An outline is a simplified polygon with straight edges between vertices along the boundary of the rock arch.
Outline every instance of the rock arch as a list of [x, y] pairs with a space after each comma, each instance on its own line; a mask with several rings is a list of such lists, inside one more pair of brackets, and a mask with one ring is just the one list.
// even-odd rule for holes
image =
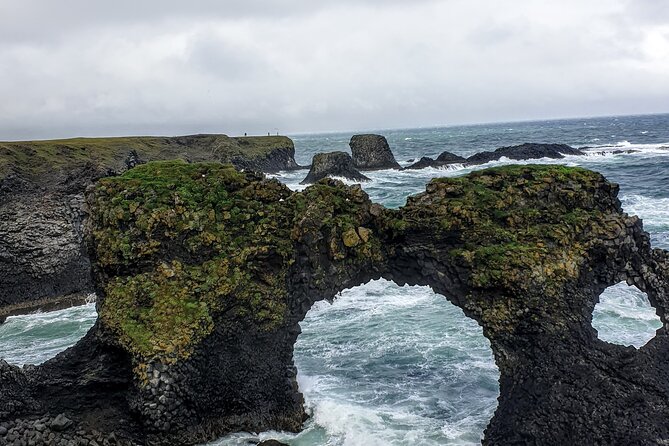
[[[432, 180], [424, 193], [409, 198], [405, 207], [393, 211], [372, 203], [361, 188], [326, 179], [296, 194], [276, 181], [216, 164], [161, 162], [140, 166], [119, 177], [102, 180], [86, 194], [89, 214], [87, 229], [100, 317], [94, 328], [75, 346], [42, 366], [23, 370], [0, 364], [0, 420], [66, 413], [80, 430], [97, 430], [135, 443], [190, 444], [236, 430], [299, 429], [304, 418], [303, 400], [296, 383], [292, 354], [300, 322], [315, 301], [334, 298], [339, 291], [382, 277], [397, 283], [430, 286], [479, 323], [490, 342], [501, 375], [499, 406], [485, 433], [484, 444], [637, 444], [669, 439], [669, 363], [666, 312], [669, 301], [669, 253], [652, 249], [639, 219], [622, 213], [616, 187], [595, 172], [559, 166], [511, 166], [475, 172], [465, 177]], [[639, 351], [599, 341], [590, 323], [595, 302], [605, 288], [626, 279], [646, 292], [666, 327]]]

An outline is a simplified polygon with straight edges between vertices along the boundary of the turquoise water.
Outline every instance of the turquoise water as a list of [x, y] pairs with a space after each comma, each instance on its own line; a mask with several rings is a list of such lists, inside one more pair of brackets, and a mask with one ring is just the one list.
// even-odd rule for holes
[[[303, 322], [295, 353], [299, 382], [311, 417], [300, 434], [269, 433], [232, 435], [211, 444], [220, 445], [246, 445], [253, 440], [276, 438], [293, 445], [308, 446], [426, 445], [459, 445], [480, 444], [481, 435], [496, 406], [498, 373], [488, 343], [477, 324], [463, 315], [462, 311], [426, 287], [402, 287], [382, 280], [344, 291], [334, 304], [320, 302], [313, 307]], [[642, 217], [655, 246], [669, 249], [669, 115], [643, 116], [381, 131], [387, 137], [400, 164], [422, 156], [435, 156], [445, 150], [464, 155], [523, 142], [556, 142], [592, 148], [589, 156], [539, 162], [577, 165], [598, 171], [620, 185], [624, 210]], [[78, 340], [96, 319], [93, 305], [51, 313], [10, 318], [0, 329], [0, 356], [13, 363], [40, 363]], [[644, 294], [623, 284], [607, 289], [592, 318], [602, 340], [641, 347], [660, 325]], [[461, 167], [450, 169], [426, 169], [418, 171], [381, 171], [367, 173], [371, 181], [362, 185], [374, 200], [394, 208], [403, 205], [407, 196], [424, 190], [425, 183], [434, 177], [462, 175], [472, 170]], [[307, 165], [316, 152], [348, 149], [349, 133], [309, 135], [294, 135], [298, 162]], [[299, 189], [306, 170], [276, 175], [292, 188]], [[617, 149], [636, 149], [640, 153], [612, 154]], [[511, 163], [503, 160], [475, 168]]]

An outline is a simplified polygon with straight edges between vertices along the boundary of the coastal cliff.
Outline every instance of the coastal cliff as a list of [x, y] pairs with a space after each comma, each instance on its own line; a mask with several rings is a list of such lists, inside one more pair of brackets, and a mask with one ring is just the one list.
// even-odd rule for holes
[[190, 162], [217, 161], [232, 163], [236, 168], [270, 172], [299, 168], [294, 159], [294, 145], [290, 139], [282, 136], [233, 138], [223, 135], [194, 135], [168, 138], [161, 137], [83, 138], [43, 141], [0, 142], [0, 319], [16, 310], [54, 305], [82, 300], [93, 289], [90, 273], [90, 264], [83, 242], [82, 226], [83, 222], [82, 207], [84, 190], [100, 178], [121, 173], [139, 164], [155, 160], [182, 159]]
[[[83, 229], [88, 242], [99, 315], [97, 323], [81, 342], [41, 366], [21, 369], [0, 362], [0, 419], [20, 438], [34, 438], [38, 423], [54, 423], [56, 438], [114, 438], [123, 444], [196, 444], [232, 431], [300, 430], [305, 414], [292, 357], [300, 322], [316, 301], [334, 299], [340, 291], [382, 277], [400, 284], [429, 285], [479, 323], [491, 345], [500, 374], [499, 406], [485, 433], [484, 444], [656, 444], [669, 439], [669, 338], [666, 332], [669, 303], [669, 252], [653, 249], [639, 219], [621, 212], [617, 187], [595, 172], [560, 166], [511, 166], [475, 172], [463, 177], [435, 179], [397, 211], [374, 204], [360, 188], [326, 178], [298, 193], [262, 175], [214, 163], [156, 162], [134, 168], [123, 175], [101, 180], [85, 194], [89, 217]], [[604, 289], [624, 280], [646, 292], [665, 326], [640, 350], [599, 341], [591, 323], [593, 309]]]

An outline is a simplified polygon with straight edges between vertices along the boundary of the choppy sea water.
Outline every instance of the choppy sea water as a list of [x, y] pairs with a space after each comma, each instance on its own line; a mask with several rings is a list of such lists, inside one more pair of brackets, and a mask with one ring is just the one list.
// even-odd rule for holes
[[[498, 372], [487, 340], [483, 337], [481, 328], [445, 299], [426, 287], [401, 287], [381, 279], [343, 292], [334, 304], [318, 302], [305, 317], [294, 357], [299, 370], [298, 380], [311, 416], [302, 433], [233, 434], [211, 444], [229, 446], [253, 444], [259, 439], [275, 438], [295, 446], [440, 445], [479, 445], [482, 434], [496, 407]], [[436, 156], [444, 150], [467, 156], [479, 151], [526, 142], [566, 143], [578, 147], [589, 147], [590, 156], [531, 162], [559, 163], [596, 170], [621, 186], [621, 201], [626, 212], [640, 216], [655, 246], [669, 249], [669, 115], [656, 115], [399, 130], [375, 130], [387, 137], [398, 161], [405, 166], [422, 156]], [[0, 329], [0, 357], [18, 364], [42, 362], [78, 340], [96, 320], [93, 305], [44, 314], [12, 317]], [[593, 324], [603, 340], [639, 347], [650, 339], [660, 324], [644, 293], [620, 283], [606, 290], [593, 314]], [[426, 183], [433, 177], [461, 175], [476, 169], [519, 162], [502, 160], [473, 168], [427, 169], [403, 172], [390, 170], [366, 173], [372, 180], [362, 186], [374, 200], [392, 208], [404, 205], [407, 196], [423, 191]], [[297, 161], [307, 165], [315, 153], [347, 149], [351, 133], [294, 135]], [[299, 182], [306, 176], [307, 170], [276, 175], [293, 189], [301, 189]], [[615, 150], [634, 150], [638, 152], [614, 154]]]

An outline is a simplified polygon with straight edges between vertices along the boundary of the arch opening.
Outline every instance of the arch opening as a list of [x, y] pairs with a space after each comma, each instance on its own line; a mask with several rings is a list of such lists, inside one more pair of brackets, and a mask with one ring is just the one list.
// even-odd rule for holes
[[662, 323], [655, 309], [651, 305], [647, 294], [633, 286], [629, 286], [624, 281], [606, 289], [601, 295], [593, 313], [592, 324], [596, 331], [600, 340], [615, 344], [627, 346], [642, 347], [655, 336], [657, 330], [662, 327]]
[[316, 302], [301, 323], [302, 332], [295, 345], [294, 361], [298, 371], [298, 382], [311, 418], [301, 436], [319, 435], [327, 439], [328, 444], [357, 444], [364, 439], [364, 444], [409, 444], [418, 441], [422, 444], [479, 443], [497, 405], [499, 372], [495, 364], [489, 341], [483, 336], [482, 328], [443, 296], [437, 294], [428, 286], [399, 286], [384, 278], [342, 291], [332, 305], [324, 301]]
[[54, 357], [59, 353], [76, 344], [89, 330], [95, 324], [97, 317], [95, 303], [89, 303], [84, 305], [42, 313], [36, 313], [17, 316], [10, 316], [0, 327], [0, 358], [11, 364], [19, 366], [28, 365], [39, 365]]

